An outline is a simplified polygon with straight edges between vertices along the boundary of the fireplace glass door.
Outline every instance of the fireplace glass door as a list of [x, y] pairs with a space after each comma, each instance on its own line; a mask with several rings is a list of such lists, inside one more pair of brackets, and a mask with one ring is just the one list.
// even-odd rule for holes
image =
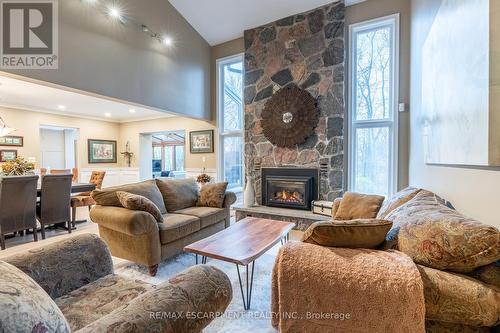
[[311, 177], [271, 177], [266, 178], [267, 186], [266, 205], [277, 207], [290, 208], [309, 209], [311, 199], [312, 179]]

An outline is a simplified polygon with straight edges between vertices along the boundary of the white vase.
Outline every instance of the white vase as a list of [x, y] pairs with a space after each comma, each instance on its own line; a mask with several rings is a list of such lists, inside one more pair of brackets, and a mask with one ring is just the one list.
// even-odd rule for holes
[[244, 193], [243, 203], [245, 208], [249, 208], [254, 206], [255, 204], [255, 193], [253, 183], [253, 177], [251, 176], [247, 176], [247, 180]]

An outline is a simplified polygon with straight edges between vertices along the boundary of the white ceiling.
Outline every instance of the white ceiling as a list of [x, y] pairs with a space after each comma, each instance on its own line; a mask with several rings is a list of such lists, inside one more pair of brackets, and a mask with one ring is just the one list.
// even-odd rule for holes
[[123, 102], [116, 101], [97, 96], [93, 96], [82, 93], [74, 92], [23, 80], [0, 74], [0, 106], [14, 108], [18, 108], [38, 112], [50, 113], [115, 122], [126, 122], [149, 119], [159, 118], [172, 116], [172, 114], [157, 111]]
[[[200, 0], [169, 0], [170, 2], [211, 46], [238, 38], [243, 36], [243, 31], [249, 29], [253, 28], [296, 14], [307, 11], [339, 0]], [[358, 3], [366, 0], [345, 0], [346, 6]]]

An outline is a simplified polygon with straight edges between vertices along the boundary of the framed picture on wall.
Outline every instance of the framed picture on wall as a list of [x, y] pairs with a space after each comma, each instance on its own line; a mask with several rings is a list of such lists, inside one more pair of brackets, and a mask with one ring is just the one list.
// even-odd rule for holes
[[17, 150], [0, 150], [0, 162], [6, 162], [14, 160], [17, 158]]
[[23, 147], [23, 137], [19, 136], [3, 136], [5, 137], [0, 137], [0, 146], [10, 146]]
[[117, 163], [117, 142], [113, 140], [88, 139], [88, 163]]
[[194, 154], [199, 153], [214, 153], [214, 130], [205, 130], [203, 131], [194, 131], [190, 132], [190, 152]]

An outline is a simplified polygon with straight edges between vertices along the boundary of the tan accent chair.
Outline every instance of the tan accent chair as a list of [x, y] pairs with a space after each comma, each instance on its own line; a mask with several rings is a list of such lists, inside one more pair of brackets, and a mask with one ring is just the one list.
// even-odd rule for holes
[[[76, 209], [79, 207], [88, 207], [90, 212], [91, 207], [96, 204], [92, 198], [90, 192], [83, 192], [71, 197], [72, 224], [74, 228], [76, 221]], [[101, 189], [106, 172], [104, 171], [92, 171], [89, 183], [96, 185], [96, 189]]]
[[[158, 264], [164, 260], [175, 256], [183, 251], [184, 246], [207, 237], [230, 226], [230, 207], [236, 200], [236, 194], [226, 191], [223, 208], [203, 207], [196, 207], [198, 188], [194, 179], [163, 179], [161, 180], [151, 180], [139, 183], [110, 188], [99, 191], [93, 191], [92, 195], [97, 203], [91, 210], [90, 214], [91, 220], [99, 225], [99, 233], [110, 248], [112, 255], [144, 265], [148, 266], [151, 275], [155, 276]], [[158, 223], [151, 214], [144, 211], [136, 211], [123, 208], [116, 200], [116, 191], [123, 191], [145, 196], [158, 206], [163, 216], [163, 223]], [[177, 194], [169, 195], [160, 191], [156, 181], [162, 186], [166, 184]]]

